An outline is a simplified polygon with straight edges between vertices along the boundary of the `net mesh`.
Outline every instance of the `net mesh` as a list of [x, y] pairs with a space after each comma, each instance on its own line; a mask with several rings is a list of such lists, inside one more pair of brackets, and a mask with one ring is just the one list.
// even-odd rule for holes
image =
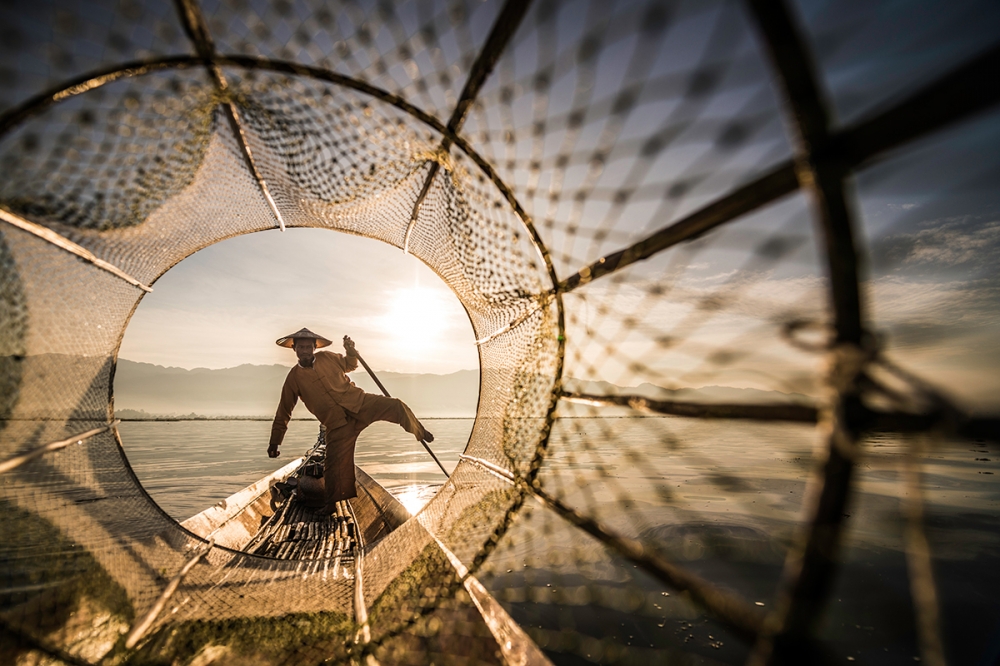
[[[16, 663], [544, 663], [818, 663], [827, 661], [992, 663], [998, 654], [996, 487], [989, 457], [1000, 440], [996, 409], [997, 180], [1000, 139], [995, 112], [1000, 10], [993, 2], [920, 3], [919, 11], [888, 3], [763, 2], [349, 2], [219, 0], [56, 2], [3, 3], [0, 78], [0, 499], [6, 519], [0, 549], [0, 656]], [[114, 425], [113, 380], [118, 345], [145, 288], [186, 256], [223, 239], [279, 226], [326, 228], [381, 240], [417, 256], [448, 284], [469, 314], [479, 347], [481, 380], [477, 418], [461, 464], [421, 514], [351, 558], [289, 562], [215, 547], [185, 530], [156, 506], [131, 471]]]

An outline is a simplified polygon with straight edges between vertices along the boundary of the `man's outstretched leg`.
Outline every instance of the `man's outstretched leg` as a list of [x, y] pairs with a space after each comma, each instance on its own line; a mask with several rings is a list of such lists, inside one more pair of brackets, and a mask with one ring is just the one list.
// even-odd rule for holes
[[366, 394], [361, 408], [357, 414], [356, 419], [360, 430], [377, 421], [385, 421], [398, 424], [421, 441], [432, 442], [435, 438], [418, 420], [408, 406], [399, 399], [371, 394]]

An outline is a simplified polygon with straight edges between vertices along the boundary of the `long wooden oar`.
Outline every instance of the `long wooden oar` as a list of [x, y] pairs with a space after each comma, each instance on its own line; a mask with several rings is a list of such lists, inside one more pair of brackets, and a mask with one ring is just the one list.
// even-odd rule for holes
[[[354, 355], [365, 369], [382, 392], [387, 397], [392, 397], [387, 390], [377, 377], [370, 367], [360, 355], [355, 348]], [[450, 476], [445, 468], [426, 442], [422, 438], [419, 441], [431, 456], [445, 475]]]

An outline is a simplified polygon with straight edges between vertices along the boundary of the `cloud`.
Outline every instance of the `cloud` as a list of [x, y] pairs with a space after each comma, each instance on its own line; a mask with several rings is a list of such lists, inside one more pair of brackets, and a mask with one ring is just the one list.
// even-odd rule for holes
[[[472, 328], [458, 300], [437, 276], [419, 261], [384, 243], [327, 230], [291, 229], [287, 233], [267, 232], [234, 238], [202, 250], [166, 273], [141, 303], [127, 329], [120, 352], [122, 358], [168, 366], [222, 368], [246, 363], [291, 365], [293, 358], [288, 351], [274, 346], [274, 340], [304, 326], [337, 341], [344, 333], [352, 336], [375, 369], [409, 372], [447, 373], [479, 366]], [[386, 319], [386, 315], [400, 308], [398, 293], [422, 293], [428, 312]]]
[[[305, 325], [334, 338], [350, 333], [376, 369], [444, 373], [477, 366], [477, 354], [467, 317], [445, 285], [420, 263], [385, 244], [323, 230], [290, 230], [287, 234], [265, 233], [236, 238], [205, 249], [166, 274], [141, 304], [125, 335], [122, 358], [183, 367], [231, 367], [246, 363], [292, 363], [289, 353], [273, 345], [273, 339]], [[706, 266], [691, 267], [672, 282], [664, 279], [661, 265], [619, 274], [625, 281], [601, 280], [566, 295], [569, 375], [634, 385], [646, 381], [661, 385], [726, 385], [785, 390], [803, 375], [819, 377], [819, 357], [795, 350], [779, 336], [781, 323], [793, 318], [827, 320], [827, 279], [816, 273], [788, 277], [774, 270], [727, 269], [728, 255]], [[886, 333], [892, 358], [970, 401], [991, 391], [1000, 378], [1000, 312], [1000, 282], [980, 274], [1000, 258], [1000, 221], [965, 218], [938, 219], [907, 233], [896, 234], [882, 247], [896, 253], [902, 269], [872, 278], [863, 289], [874, 329]], [[418, 311], [410, 312], [414, 294], [421, 294], [435, 306], [429, 323]], [[966, 266], [965, 275], [950, 272]]]
[[872, 246], [872, 264], [877, 269], [883, 270], [894, 269], [925, 270], [932, 268], [953, 270], [957, 269], [994, 272], [1000, 259], [1000, 219], [983, 219], [977, 216], [962, 216], [936, 219], [922, 223], [916, 231], [890, 235], [877, 240]]

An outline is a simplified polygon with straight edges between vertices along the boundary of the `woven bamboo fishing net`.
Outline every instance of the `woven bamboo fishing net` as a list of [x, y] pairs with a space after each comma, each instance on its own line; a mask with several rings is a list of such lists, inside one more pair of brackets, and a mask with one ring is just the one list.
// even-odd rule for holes
[[[993, 662], [1000, 634], [996, 484], [990, 464], [1000, 432], [989, 412], [997, 389], [998, 132], [995, 112], [1000, 10], [995, 3], [655, 2], [439, 2], [182, 0], [9, 3], [0, 6], [0, 303], [0, 457], [4, 521], [0, 555], [0, 656], [15, 663], [541, 663], [832, 663]], [[229, 237], [279, 227], [321, 227], [382, 240], [420, 258], [450, 286], [469, 313], [482, 360], [479, 413], [461, 464], [420, 516], [364, 550], [364, 572], [231, 552], [189, 534], [155, 505], [131, 471], [114, 425], [113, 382], [117, 345], [147, 286], [191, 253]], [[481, 619], [480, 584], [524, 631], [503, 637]]]

